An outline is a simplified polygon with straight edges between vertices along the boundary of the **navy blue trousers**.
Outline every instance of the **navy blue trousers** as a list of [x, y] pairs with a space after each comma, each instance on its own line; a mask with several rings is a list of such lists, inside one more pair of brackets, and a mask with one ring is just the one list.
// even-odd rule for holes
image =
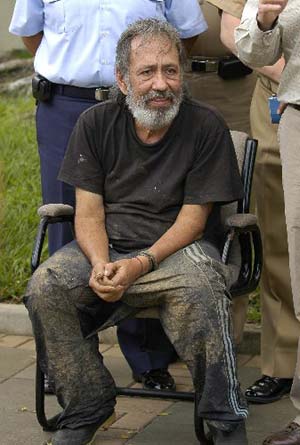
[[[92, 100], [87, 100], [55, 95], [50, 102], [38, 102], [36, 117], [37, 139], [40, 159], [42, 194], [44, 204], [51, 203], [61, 203], [75, 205], [75, 197], [74, 188], [56, 179], [67, 147], [70, 136], [78, 118], [81, 113], [99, 102]], [[141, 373], [153, 369], [166, 367], [175, 358], [175, 351], [165, 334], [158, 320], [134, 319], [122, 322], [117, 329], [120, 347], [134, 373]], [[49, 256], [73, 239], [72, 230], [68, 223], [49, 225], [48, 237]]]

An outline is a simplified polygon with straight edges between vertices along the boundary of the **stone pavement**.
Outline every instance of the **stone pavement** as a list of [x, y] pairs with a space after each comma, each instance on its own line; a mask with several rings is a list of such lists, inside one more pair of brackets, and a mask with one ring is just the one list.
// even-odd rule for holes
[[[35, 349], [32, 337], [0, 334], [0, 445], [40, 445], [51, 435], [42, 431], [36, 420], [34, 409], [34, 395]], [[193, 404], [189, 402], [181, 402], [153, 399], [119, 397], [116, 408], [117, 420], [108, 430], [99, 432], [96, 437], [95, 445], [198, 445], [193, 430]], [[263, 406], [250, 406], [250, 415], [248, 421], [248, 427], [249, 445], [260, 445], [263, 439], [269, 432], [278, 430], [296, 414], [289, 397], [278, 402]], [[104, 357], [105, 362], [119, 386], [133, 386], [131, 372], [117, 345], [100, 344], [100, 350]], [[252, 383], [260, 375], [259, 368], [260, 356], [238, 355], [239, 373], [243, 388]], [[191, 381], [186, 366], [180, 362], [171, 365], [170, 370], [176, 381], [178, 389], [183, 391], [191, 389]], [[51, 415], [55, 414], [58, 409], [54, 396], [46, 396], [47, 412]]]

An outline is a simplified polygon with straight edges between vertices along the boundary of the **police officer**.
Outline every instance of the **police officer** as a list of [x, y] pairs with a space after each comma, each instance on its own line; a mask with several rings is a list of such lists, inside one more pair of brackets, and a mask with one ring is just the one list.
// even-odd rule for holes
[[[74, 189], [62, 182], [58, 181], [57, 177], [70, 135], [79, 115], [85, 110], [98, 102], [108, 98], [109, 88], [114, 82], [115, 49], [119, 36], [129, 24], [140, 18], [156, 17], [167, 20], [177, 28], [187, 47], [193, 43], [193, 39], [207, 28], [197, 0], [185, 0], [184, 10], [180, 0], [104, 0], [100, 2], [96, 0], [17, 0], [10, 26], [11, 33], [21, 36], [26, 46], [34, 56], [34, 64], [37, 75], [34, 80], [34, 93], [38, 101], [36, 116], [37, 137], [40, 159], [43, 203], [54, 203], [58, 202], [74, 205]], [[176, 385], [166, 368], [174, 356], [174, 351], [164, 334], [158, 321], [130, 320], [119, 327], [118, 334], [120, 345], [133, 371], [135, 378], [143, 381], [145, 388], [172, 389]], [[55, 224], [49, 228], [49, 251], [50, 255], [73, 238], [68, 226]], [[149, 332], [155, 335], [157, 345], [165, 344], [164, 351], [145, 352]]]
[[[246, 397], [249, 402], [262, 403], [268, 403], [279, 399], [290, 391], [296, 363], [297, 349], [297, 343], [299, 336], [299, 324], [294, 313], [289, 270], [287, 241], [279, 149], [277, 138], [277, 125], [271, 123], [268, 107], [268, 98], [276, 93], [284, 63], [283, 57], [274, 66], [258, 69], [258, 78], [253, 97], [251, 108], [251, 125], [253, 136], [258, 139], [259, 145], [254, 176], [257, 211], [260, 227], [262, 232], [264, 255], [264, 266], [261, 283], [262, 323], [261, 353], [262, 359], [262, 377], [246, 390]], [[221, 33], [223, 42], [235, 53], [234, 29], [239, 23], [246, 0], [208, 0], [222, 11], [222, 22]]]
[[[220, 36], [220, 17], [216, 8], [207, 2], [200, 2], [202, 10], [208, 25], [208, 31], [199, 37], [189, 53], [192, 57], [189, 62], [189, 71], [186, 75], [187, 83], [191, 93], [194, 97], [215, 106], [222, 114], [231, 130], [243, 131], [250, 134], [250, 127], [249, 112], [252, 95], [256, 80], [256, 74], [252, 74], [232, 58], [232, 53], [221, 43]], [[243, 330], [246, 317], [248, 302], [248, 296], [236, 298], [233, 302], [233, 315], [234, 335], [236, 343], [240, 343], [242, 339]]]

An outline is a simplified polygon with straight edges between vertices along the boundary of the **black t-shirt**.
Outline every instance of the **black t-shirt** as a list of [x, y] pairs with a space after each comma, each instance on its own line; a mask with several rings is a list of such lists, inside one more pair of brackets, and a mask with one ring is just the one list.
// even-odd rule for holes
[[216, 203], [206, 225], [204, 237], [220, 247], [220, 228], [219, 218], [220, 204], [234, 201], [242, 197], [243, 192], [233, 145], [229, 131], [223, 120], [214, 110], [199, 102], [185, 98], [180, 107], [179, 113], [162, 139], [154, 144], [145, 144], [137, 136], [132, 115], [126, 107], [113, 101], [101, 103], [84, 112], [80, 117], [73, 131], [60, 173], [59, 179], [74, 186], [103, 196], [106, 218], [106, 229], [110, 241], [117, 250], [128, 251], [151, 246], [174, 222], [183, 204], [203, 204], [211, 202]]

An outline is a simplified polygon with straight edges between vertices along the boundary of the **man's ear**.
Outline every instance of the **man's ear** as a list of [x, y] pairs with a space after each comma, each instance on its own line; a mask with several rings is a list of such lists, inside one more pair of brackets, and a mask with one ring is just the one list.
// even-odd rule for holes
[[118, 86], [123, 94], [126, 95], [127, 95], [128, 91], [127, 83], [125, 82], [124, 77], [118, 69], [116, 71], [116, 78]]

